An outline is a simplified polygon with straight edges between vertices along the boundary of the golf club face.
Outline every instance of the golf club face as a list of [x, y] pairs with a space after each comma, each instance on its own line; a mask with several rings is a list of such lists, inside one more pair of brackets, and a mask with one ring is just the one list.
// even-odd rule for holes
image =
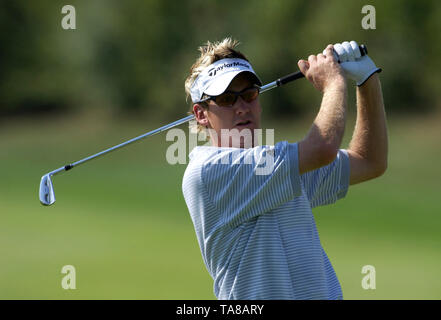
[[47, 206], [51, 205], [55, 202], [55, 198], [53, 186], [50, 174], [45, 174], [41, 179], [39, 192], [39, 196], [41, 204]]

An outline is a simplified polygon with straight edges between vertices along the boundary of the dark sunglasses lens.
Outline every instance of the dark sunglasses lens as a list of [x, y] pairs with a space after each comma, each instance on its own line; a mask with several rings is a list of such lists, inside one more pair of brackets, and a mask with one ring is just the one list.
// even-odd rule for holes
[[256, 99], [259, 93], [259, 90], [257, 88], [253, 88], [248, 90], [241, 95], [242, 99], [247, 102], [250, 102]]
[[256, 99], [259, 94], [259, 89], [257, 88], [250, 88], [248, 89], [247, 89], [243, 92], [241, 94], [233, 92], [227, 92], [216, 97], [215, 97], [214, 101], [215, 101], [217, 105], [225, 107], [228, 106], [233, 106], [237, 100], [238, 96], [240, 95], [243, 100], [248, 103]]
[[215, 102], [220, 106], [230, 106], [234, 104], [236, 100], [236, 95], [235, 95], [231, 93], [224, 93], [223, 95], [217, 96]]

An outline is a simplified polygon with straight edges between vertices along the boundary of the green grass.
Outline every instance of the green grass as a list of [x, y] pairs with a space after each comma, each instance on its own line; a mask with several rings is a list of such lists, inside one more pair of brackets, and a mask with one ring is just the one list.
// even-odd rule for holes
[[[194, 231], [181, 191], [182, 176], [186, 165], [169, 166], [165, 160], [165, 151], [170, 144], [162, 134], [53, 178], [57, 201], [52, 207], [42, 207], [38, 201], [38, 185], [42, 175], [67, 163], [72, 162], [155, 128], [161, 124], [124, 120], [114, 122], [99, 115], [89, 115], [67, 121], [56, 118], [46, 121], [24, 120], [3, 124], [0, 130], [0, 201], [1, 205], [0, 242], [0, 299], [214, 299], [213, 284], [203, 263]], [[434, 159], [441, 159], [439, 117], [427, 119], [403, 119], [390, 122], [390, 159], [388, 172], [379, 179], [351, 187], [346, 198], [333, 205], [319, 208], [314, 211], [322, 243], [338, 275], [345, 299], [441, 299], [441, 235], [440, 168]], [[298, 140], [306, 133], [307, 125], [295, 121], [293, 125], [276, 126], [276, 141], [281, 139]], [[73, 265], [76, 269], [77, 290], [63, 290], [61, 286], [63, 265]], [[376, 290], [363, 290], [361, 269], [365, 264], [376, 267]]]

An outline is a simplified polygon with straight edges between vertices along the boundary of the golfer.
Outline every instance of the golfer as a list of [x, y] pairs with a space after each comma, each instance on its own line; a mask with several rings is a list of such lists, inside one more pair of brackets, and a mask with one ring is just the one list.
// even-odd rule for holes
[[[204, 262], [214, 282], [214, 293], [218, 299], [343, 299], [342, 290], [334, 269], [320, 242], [311, 208], [333, 203], [346, 195], [349, 186], [381, 176], [387, 168], [387, 132], [385, 114], [378, 72], [381, 71], [367, 55], [362, 56], [355, 41], [327, 46], [323, 53], [298, 61], [298, 66], [307, 79], [322, 95], [320, 109], [309, 131], [303, 140], [296, 142], [281, 141], [272, 146], [255, 144], [255, 131], [260, 128], [262, 110], [259, 99], [259, 88], [262, 83], [246, 57], [236, 49], [237, 42], [228, 38], [220, 42], [208, 43], [200, 48], [200, 56], [193, 65], [184, 86], [192, 101], [192, 110], [200, 129], [207, 130], [212, 146], [197, 146], [190, 154], [190, 161], [183, 177], [183, 192], [194, 226]], [[345, 127], [348, 89], [353, 87], [353, 80], [356, 84], [357, 118], [351, 142], [347, 149], [340, 149]]]

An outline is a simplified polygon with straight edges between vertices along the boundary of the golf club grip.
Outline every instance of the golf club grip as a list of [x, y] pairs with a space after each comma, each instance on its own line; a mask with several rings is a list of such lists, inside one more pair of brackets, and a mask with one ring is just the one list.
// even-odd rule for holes
[[304, 75], [301, 71], [297, 71], [297, 72], [292, 73], [276, 80], [278, 86], [283, 85], [290, 82], [304, 77]]
[[[285, 76], [276, 80], [278, 86], [283, 85], [290, 82], [304, 77], [304, 75], [299, 71], [292, 73]], [[366, 46], [362, 44], [362, 45], [359, 46], [359, 49], [362, 56], [367, 55], [368, 51]]]

